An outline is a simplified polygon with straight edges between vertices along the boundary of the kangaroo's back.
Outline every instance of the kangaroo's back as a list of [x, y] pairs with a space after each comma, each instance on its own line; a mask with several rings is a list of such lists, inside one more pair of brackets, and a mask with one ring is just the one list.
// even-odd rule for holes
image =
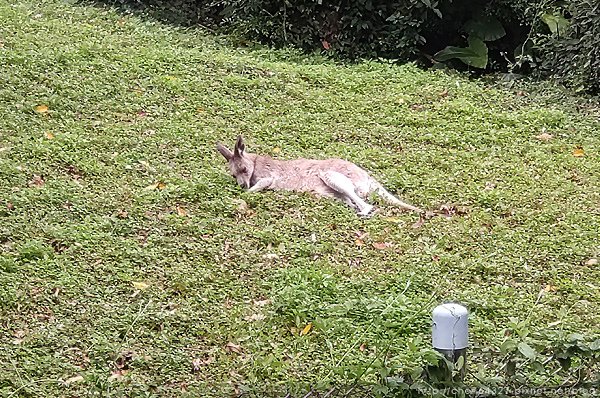
[[331, 190], [322, 180], [320, 176], [325, 172], [334, 171], [347, 176], [358, 188], [363, 186], [366, 193], [371, 182], [371, 178], [367, 172], [354, 164], [348, 161], [340, 159], [327, 159], [323, 160], [311, 159], [277, 160], [269, 157], [257, 155], [255, 159], [254, 175], [252, 177], [251, 184], [263, 178], [273, 178], [270, 188], [274, 189], [313, 192], [321, 194], [332, 194]]

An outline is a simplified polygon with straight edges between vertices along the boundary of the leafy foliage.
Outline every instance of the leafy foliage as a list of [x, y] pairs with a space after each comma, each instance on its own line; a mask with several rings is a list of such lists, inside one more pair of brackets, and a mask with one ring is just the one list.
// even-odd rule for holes
[[556, 77], [563, 82], [575, 88], [579, 91], [587, 91], [600, 94], [600, 47], [597, 42], [600, 35], [600, 7], [597, 0], [578, 0], [557, 5], [544, 10], [542, 20], [549, 30], [549, 34], [543, 35], [539, 34], [535, 39], [535, 45], [541, 71], [547, 75]]

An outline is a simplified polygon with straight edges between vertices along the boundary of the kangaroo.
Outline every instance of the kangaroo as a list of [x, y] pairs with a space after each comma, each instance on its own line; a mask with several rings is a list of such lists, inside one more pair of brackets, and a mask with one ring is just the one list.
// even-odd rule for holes
[[351, 162], [340, 159], [317, 160], [313, 159], [278, 160], [265, 156], [245, 152], [245, 145], [242, 137], [238, 136], [233, 152], [221, 143], [217, 143], [217, 149], [228, 162], [228, 167], [231, 174], [240, 186], [251, 192], [257, 192], [268, 189], [302, 192], [310, 192], [319, 196], [333, 197], [341, 200], [357, 211], [359, 215], [368, 217], [374, 213], [374, 207], [365, 201], [369, 194], [374, 192], [381, 196], [385, 201], [404, 209], [422, 213], [421, 209], [406, 203], [391, 194], [366, 171]]

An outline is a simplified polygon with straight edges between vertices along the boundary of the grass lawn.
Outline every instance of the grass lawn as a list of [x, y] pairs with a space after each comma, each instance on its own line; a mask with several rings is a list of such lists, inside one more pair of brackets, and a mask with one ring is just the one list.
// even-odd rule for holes
[[[457, 299], [471, 310], [472, 369], [493, 374], [498, 370], [484, 358], [486, 350], [497, 350], [511, 330], [576, 332], [589, 336], [600, 333], [600, 270], [593, 260], [600, 255], [600, 112], [591, 106], [579, 111], [572, 99], [552, 100], [529, 93], [504, 90], [455, 75], [375, 62], [347, 66], [289, 51], [234, 47], [229, 40], [124, 14], [109, 8], [58, 0], [0, 0], [0, 396], [229, 396], [237, 392], [300, 391], [354, 382], [377, 383], [382, 374], [417, 371], [430, 352], [430, 311], [440, 302]], [[417, 216], [384, 206], [376, 217], [362, 220], [340, 202], [285, 192], [245, 193], [234, 183], [214, 145], [218, 139], [231, 146], [237, 134], [244, 134], [248, 149], [281, 158], [342, 156], [371, 171], [389, 190], [419, 207], [451, 210], [453, 217], [436, 217], [416, 226]]]

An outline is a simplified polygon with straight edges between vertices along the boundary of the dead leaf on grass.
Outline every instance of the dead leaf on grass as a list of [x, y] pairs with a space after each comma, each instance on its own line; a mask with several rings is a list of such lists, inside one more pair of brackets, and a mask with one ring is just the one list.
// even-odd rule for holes
[[13, 344], [18, 345], [22, 343], [26, 334], [26, 332], [22, 330], [18, 330], [12, 335], [14, 336], [14, 340], [12, 342]]
[[45, 185], [45, 182], [43, 178], [39, 175], [34, 175], [32, 179], [30, 181], [30, 186], [34, 186], [40, 188]]
[[587, 261], [586, 261], [585, 265], [589, 266], [593, 266], [598, 264], [598, 259], [594, 258], [592, 258]]
[[554, 138], [553, 135], [545, 132], [542, 133], [536, 136], [537, 139], [541, 141], [545, 141], [546, 142], [551, 140]]
[[576, 157], [584, 157], [585, 155], [584, 149], [581, 147], [577, 147], [573, 152], [573, 156]]
[[187, 211], [184, 207], [180, 206], [177, 206], [176, 209], [177, 214], [182, 217], [184, 217], [188, 215]]
[[41, 104], [34, 107], [34, 111], [39, 114], [44, 114], [48, 113], [49, 109], [49, 107], [48, 106], [44, 104]]
[[355, 244], [358, 246], [363, 246], [364, 244], [365, 239], [369, 236], [369, 233], [368, 232], [360, 231], [355, 231], [356, 238], [355, 240]]
[[375, 242], [371, 244], [375, 249], [380, 250], [384, 250], [392, 247], [394, 245], [390, 242]]
[[15, 209], [14, 205], [12, 204], [14, 203], [8, 202], [7, 201], [6, 206], [7, 210], [11, 211]]
[[225, 348], [227, 352], [241, 354], [243, 353], [243, 349], [240, 345], [230, 342], [226, 344]]
[[120, 369], [117, 370], [112, 372], [111, 371], [111, 376], [109, 376], [108, 381], [110, 382], [115, 381], [119, 381], [123, 379], [125, 375], [129, 372], [128, 370]]
[[419, 217], [419, 218], [412, 226], [413, 229], [417, 229], [422, 227], [424, 225], [425, 221], [425, 217], [421, 214]]
[[439, 215], [441, 215], [445, 217], [451, 217], [455, 215], [462, 215], [466, 214], [466, 209], [464, 208], [458, 207], [454, 205], [445, 204], [440, 206], [439, 211], [435, 212]]
[[161, 181], [158, 181], [144, 188], [144, 190], [150, 191], [153, 190], [161, 190], [165, 189], [166, 185], [167, 184]]
[[300, 336], [303, 336], [308, 334], [311, 330], [313, 326], [312, 322], [309, 322], [300, 332]]
[[132, 282], [132, 284], [134, 288], [139, 290], [143, 290], [147, 289], [150, 285], [144, 282]]
[[52, 140], [56, 137], [55, 136], [53, 133], [49, 132], [45, 132], [44, 134], [45, 138], [50, 139], [48, 140]]
[[545, 286], [543, 290], [546, 292], [556, 292], [558, 289], [558, 287], [554, 285], [549, 284]]

